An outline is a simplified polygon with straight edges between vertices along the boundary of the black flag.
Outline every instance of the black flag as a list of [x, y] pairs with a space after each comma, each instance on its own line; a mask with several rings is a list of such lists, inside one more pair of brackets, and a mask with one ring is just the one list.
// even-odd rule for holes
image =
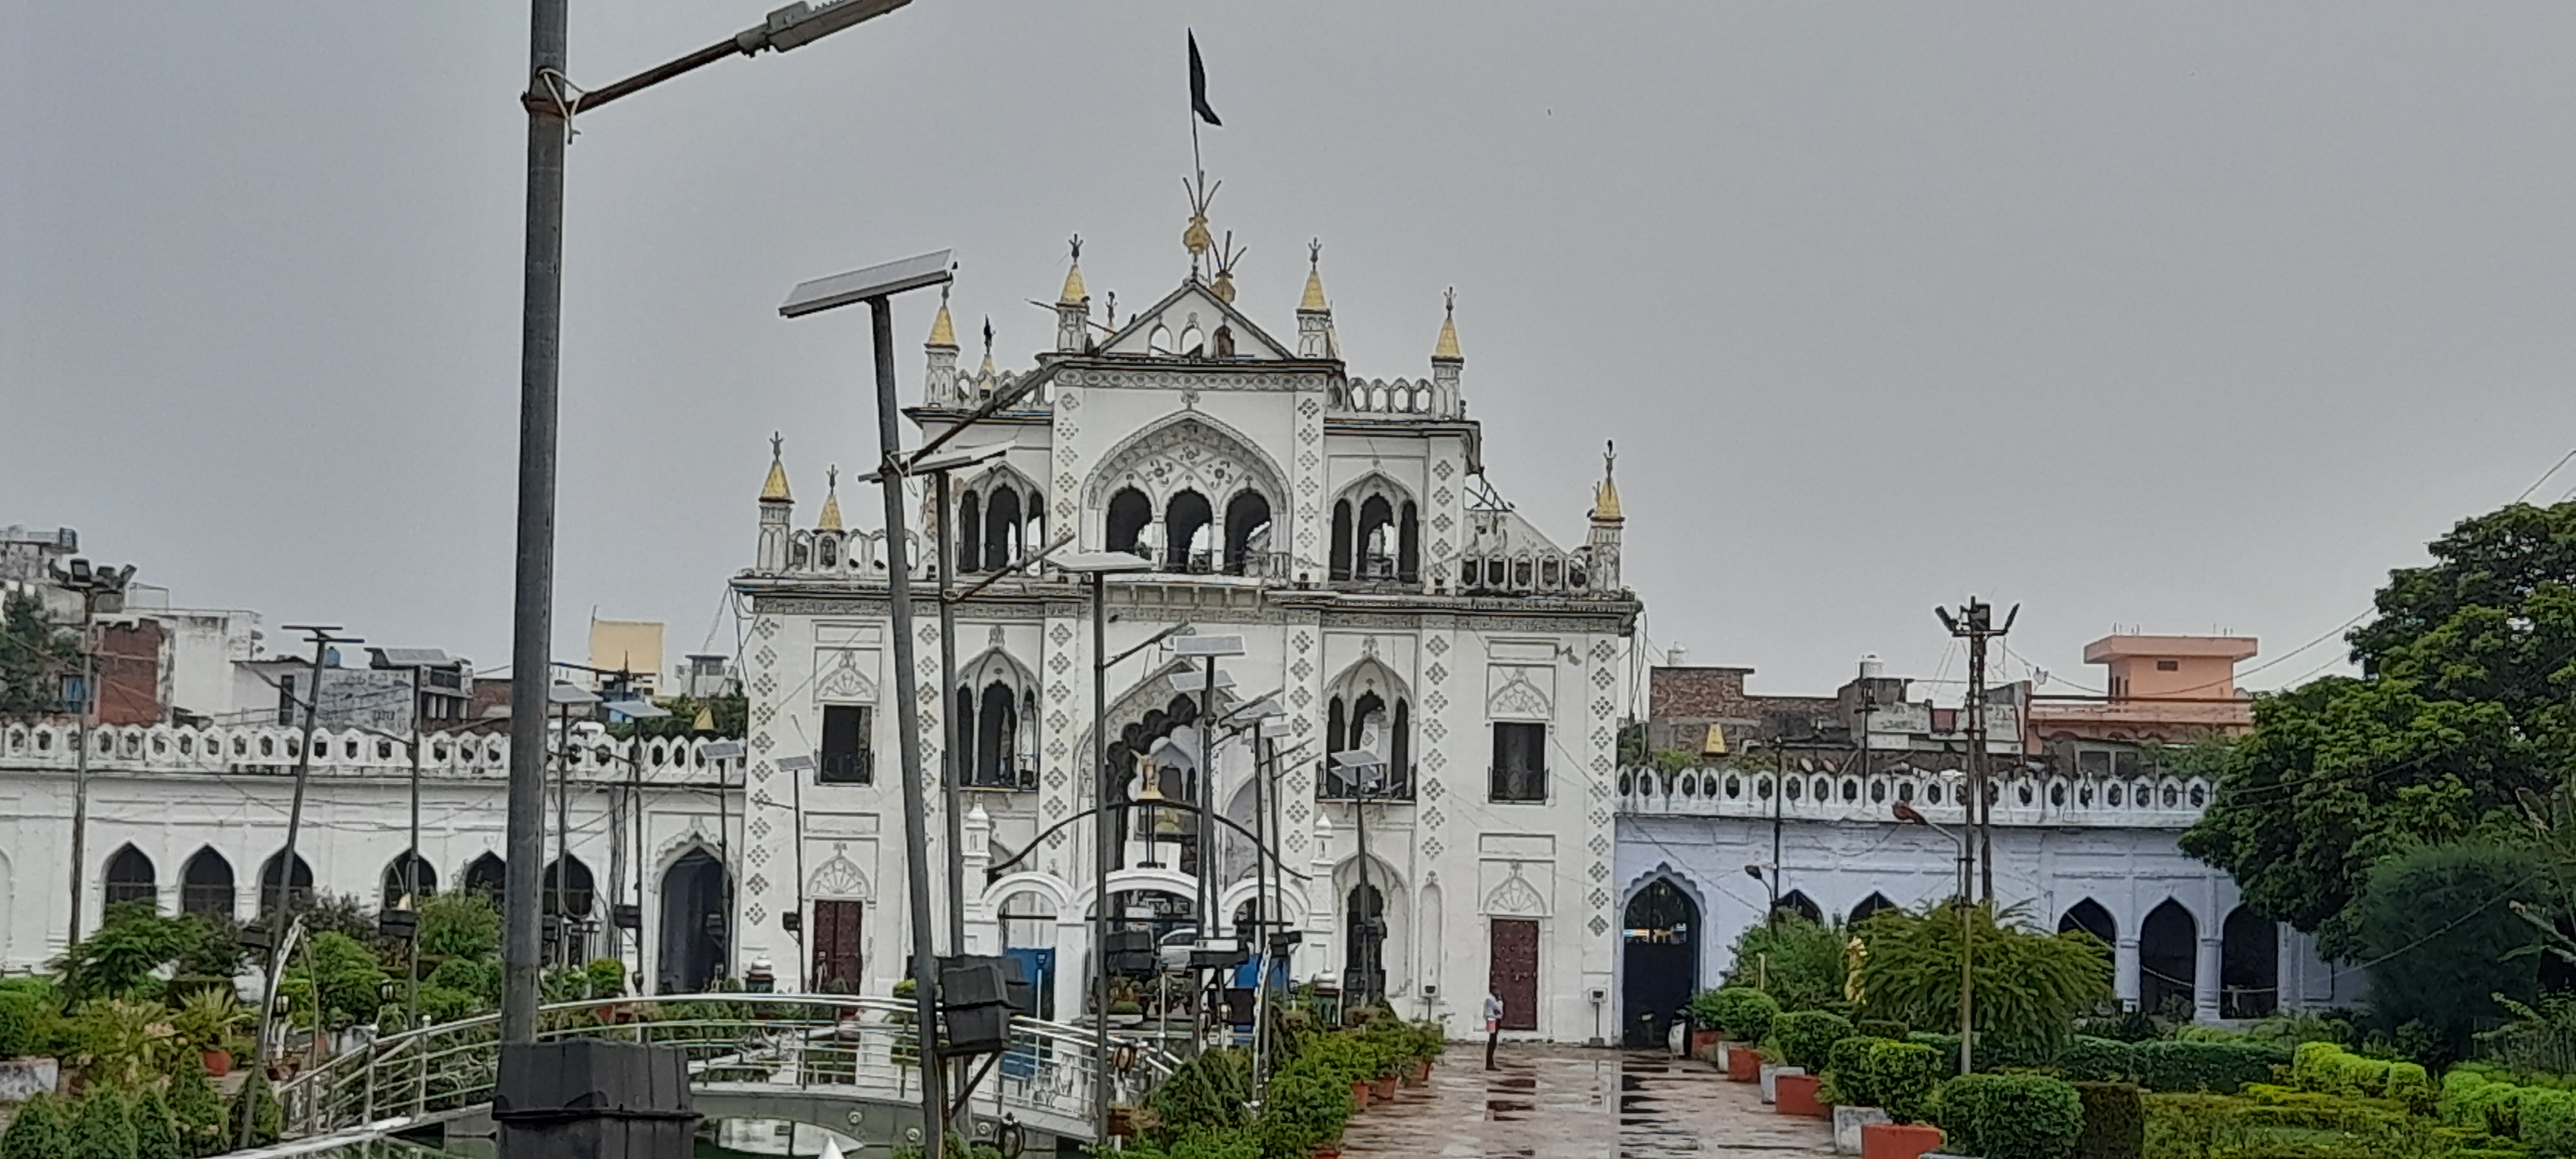
[[1206, 75], [1193, 30], [1188, 35], [1189, 68], [1192, 106], [1195, 115], [1212, 126], [1222, 127], [1222, 121], [1208, 104], [1206, 93]]

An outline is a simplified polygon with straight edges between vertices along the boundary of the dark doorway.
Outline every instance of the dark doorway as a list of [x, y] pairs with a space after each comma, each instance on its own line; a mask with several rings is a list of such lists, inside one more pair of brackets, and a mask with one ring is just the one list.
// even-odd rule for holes
[[193, 855], [183, 867], [181, 907], [183, 913], [193, 915], [219, 915], [228, 919], [235, 915], [234, 875], [229, 861], [209, 847]]
[[498, 855], [487, 852], [468, 865], [462, 878], [462, 889], [482, 895], [497, 907], [500, 903], [506, 880], [506, 865]]
[[[292, 874], [285, 887], [289, 912], [296, 912], [309, 908], [312, 900], [313, 874], [309, 863], [299, 854], [294, 858]], [[284, 854], [282, 850], [264, 863], [261, 874], [258, 906], [263, 915], [273, 911], [277, 905]]]
[[1671, 1025], [1697, 988], [1699, 914], [1690, 899], [1667, 879], [1658, 879], [1632, 898], [1625, 909], [1622, 934], [1622, 977], [1623, 1046], [1648, 1049], [1664, 1042]]
[[818, 900], [813, 903], [814, 908], [811, 988], [820, 993], [859, 993], [862, 981], [862, 922], [864, 902], [849, 900]]
[[1490, 918], [1489, 935], [1489, 991], [1504, 1004], [1500, 1027], [1506, 1030], [1533, 1031], [1538, 1028], [1537, 1010], [1539, 989], [1538, 966], [1539, 922], [1529, 919]]
[[1385, 996], [1384, 944], [1386, 932], [1383, 894], [1375, 884], [1360, 884], [1351, 889], [1345, 899], [1345, 921], [1346, 937], [1343, 987], [1347, 1005], [1376, 1002]]
[[657, 985], [661, 993], [696, 993], [709, 991], [722, 976], [725, 948], [725, 872], [716, 859], [701, 848], [681, 857], [664, 875], [661, 891], [661, 925]]
[[1822, 924], [1822, 912], [1816, 903], [1801, 891], [1794, 890], [1780, 896], [1774, 905], [1775, 913], [1793, 914], [1814, 923]]
[[2116, 982], [2116, 966], [2112, 947], [2116, 944], [2116, 925], [2110, 913], [2088, 897], [2070, 908], [2061, 918], [2057, 928], [2060, 934], [2081, 930], [2103, 943], [2102, 973]]
[[382, 909], [417, 909], [419, 900], [435, 892], [438, 878], [433, 867], [413, 851], [407, 851], [386, 867], [382, 882]]
[[107, 863], [105, 878], [105, 902], [110, 905], [139, 901], [157, 905], [157, 889], [154, 866], [149, 858], [130, 844], [119, 850]]
[[2198, 943], [2196, 923], [2190, 913], [2170, 898], [2151, 911], [2141, 926], [2139, 998], [2141, 1008], [2147, 1012], [2189, 1019], [2194, 1010]]
[[2270, 1016], [2277, 1006], [2278, 956], [2277, 923], [2241, 905], [2226, 918], [2222, 930], [2221, 975], [2221, 1017], [2249, 1019]]
[[1871, 916], [1882, 911], [1896, 909], [1896, 905], [1882, 893], [1873, 892], [1854, 908], [1850, 916], [1850, 924], [1856, 926]]
[[548, 941], [558, 964], [577, 965], [589, 960], [587, 931], [595, 898], [595, 881], [592, 873], [578, 857], [546, 865], [542, 881], [542, 913], [552, 927]]

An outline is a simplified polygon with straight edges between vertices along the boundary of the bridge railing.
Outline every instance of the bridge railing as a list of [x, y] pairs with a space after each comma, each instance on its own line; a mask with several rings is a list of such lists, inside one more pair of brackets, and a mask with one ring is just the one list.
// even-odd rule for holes
[[[539, 1039], [594, 1038], [681, 1046], [688, 1055], [694, 1084], [740, 1083], [845, 1092], [858, 1099], [908, 1103], [919, 1098], [918, 1042], [911, 1003], [883, 996], [701, 994], [547, 1004], [540, 1012]], [[498, 1019], [488, 1015], [389, 1036], [296, 1075], [278, 1086], [286, 1137], [296, 1138], [390, 1120], [433, 1117], [490, 1102], [498, 1071]], [[975, 1109], [1091, 1122], [1093, 1028], [1023, 1018], [1012, 1021], [1012, 1044], [977, 1091]], [[1113, 1049], [1112, 1091], [1115, 1099], [1134, 1102], [1171, 1071], [1172, 1059], [1140, 1042], [1131, 1050]]]

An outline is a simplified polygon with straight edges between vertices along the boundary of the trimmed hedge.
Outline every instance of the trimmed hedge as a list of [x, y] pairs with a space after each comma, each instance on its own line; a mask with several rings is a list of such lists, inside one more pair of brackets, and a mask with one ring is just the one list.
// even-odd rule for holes
[[2136, 1044], [2113, 1039], [2078, 1036], [2058, 1056], [2055, 1065], [2062, 1077], [2077, 1083], [2133, 1083], [2139, 1079], [2138, 1049]]
[[1949, 1137], [1945, 1145], [1985, 1159], [2063, 1159], [2072, 1154], [2083, 1134], [2086, 1121], [2081, 1097], [2073, 1085], [2051, 1076], [2032, 1074], [1970, 1074], [1954, 1079], [1940, 1090], [1937, 1123]]
[[1820, 1073], [1830, 1065], [1830, 1052], [1836, 1043], [1854, 1036], [1853, 1025], [1848, 1018], [1831, 1012], [1810, 1010], [1783, 1013], [1772, 1021], [1771, 1034], [1780, 1047], [1784, 1064], [1800, 1067], [1811, 1073]]
[[1904, 1041], [1910, 1030], [1905, 1023], [1890, 1019], [1860, 1019], [1855, 1022], [1855, 1032], [1864, 1037]]
[[2074, 1152], [2077, 1159], [2141, 1159], [2144, 1149], [2146, 1114], [2143, 1088], [2124, 1082], [2076, 1082], [2075, 1087], [2082, 1105], [2083, 1127]]
[[2201, 1042], [2177, 1040], [2161, 1040], [2137, 1045], [2136, 1054], [2137, 1075], [2148, 1089], [2160, 1092], [2198, 1092], [2233, 1093], [2249, 1083], [2271, 1081], [2275, 1066], [2291, 1061], [2288, 1052], [2268, 1044], [2245, 1042]]
[[2553, 1159], [2568, 1159], [2576, 1154], [2576, 1093], [2560, 1090], [2525, 1088], [2519, 1101], [2520, 1139], [2533, 1155]]
[[1733, 986], [1699, 992], [1691, 999], [1687, 1011], [1698, 1025], [1717, 1027], [1726, 1038], [1741, 1042], [1759, 1042], [1770, 1034], [1773, 1022], [1780, 1012], [1779, 1003], [1768, 994], [1752, 987]]
[[1931, 1048], [1914, 1043], [1872, 1039], [1863, 1064], [1878, 1103], [1897, 1122], [1928, 1122], [1932, 1116], [1934, 1099], [1944, 1078], [1947, 1064]]

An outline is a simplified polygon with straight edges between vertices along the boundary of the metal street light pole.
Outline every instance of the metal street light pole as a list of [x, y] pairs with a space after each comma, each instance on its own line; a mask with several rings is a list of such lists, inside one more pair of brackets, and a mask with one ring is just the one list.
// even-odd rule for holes
[[[278, 883], [266, 924], [267, 946], [258, 1036], [254, 1046], [254, 1076], [265, 1073], [285, 938], [284, 929], [292, 924], [292, 890], [299, 857], [297, 850], [306, 789], [309, 779], [325, 663], [331, 643], [362, 643], [361, 638], [333, 636], [338, 626], [281, 625], [288, 630], [308, 632], [313, 645], [312, 680], [304, 699], [304, 726], [299, 744], [284, 847], [277, 859]], [[247, 1150], [258, 1115], [255, 1107], [241, 1117], [239, 1147]], [[263, 902], [268, 900], [263, 882]]]
[[1093, 831], [1094, 874], [1092, 946], [1091, 950], [1094, 1041], [1092, 1045], [1094, 1152], [1107, 1150], [1110, 1098], [1107, 1022], [1109, 1002], [1108, 943], [1111, 901], [1108, 890], [1114, 837], [1111, 802], [1112, 774], [1108, 764], [1106, 734], [1106, 682], [1112, 658], [1107, 655], [1105, 583], [1108, 574], [1149, 570], [1152, 564], [1124, 551], [1059, 554], [1056, 566], [1070, 574], [1088, 574], [1091, 588], [1093, 699], [1091, 724], [1094, 804]]
[[136, 568], [94, 567], [85, 559], [75, 557], [68, 572], [57, 565], [51, 569], [54, 584], [77, 591], [82, 601], [80, 644], [82, 662], [81, 703], [76, 722], [79, 736], [75, 746], [75, 787], [70, 856], [70, 912], [66, 945], [67, 952], [80, 942], [85, 895], [83, 873], [85, 858], [89, 760], [95, 737], [99, 696], [97, 686], [95, 616], [102, 603], [111, 604], [110, 611], [121, 610], [123, 594]]
[[801, 0], [771, 12], [762, 24], [687, 56], [585, 94], [567, 79], [567, 0], [532, 0], [529, 84], [519, 98], [528, 115], [521, 393], [513, 631], [513, 674], [503, 960], [504, 972], [500, 1030], [503, 1043], [533, 1042], [539, 993], [538, 865], [543, 856], [544, 739], [552, 615], [564, 167], [571, 118], [577, 109], [592, 109], [731, 55], [789, 50], [902, 6], [909, 0], [841, 0], [818, 9]]

